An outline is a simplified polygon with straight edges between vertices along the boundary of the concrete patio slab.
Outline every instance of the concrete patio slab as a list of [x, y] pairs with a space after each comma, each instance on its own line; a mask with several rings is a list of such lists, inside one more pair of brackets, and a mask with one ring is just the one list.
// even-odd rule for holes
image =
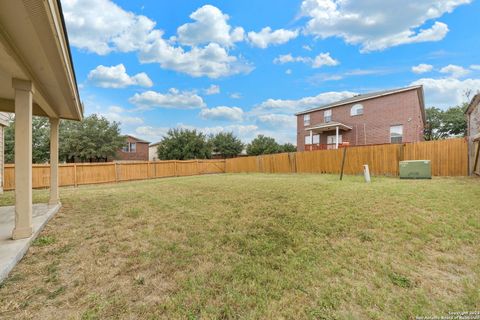
[[22, 258], [28, 250], [29, 247], [48, 222], [53, 216], [60, 209], [61, 205], [33, 204], [33, 217], [32, 221], [33, 227], [33, 233], [31, 237], [24, 239], [16, 240], [12, 240], [11, 236], [14, 226], [15, 208], [14, 206], [0, 207], [0, 283], [7, 277], [9, 273]]

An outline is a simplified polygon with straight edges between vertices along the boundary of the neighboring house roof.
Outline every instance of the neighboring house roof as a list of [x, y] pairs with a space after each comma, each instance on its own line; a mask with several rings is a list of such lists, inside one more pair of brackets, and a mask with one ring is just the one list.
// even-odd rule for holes
[[33, 114], [55, 118], [78, 120], [83, 119], [83, 107], [80, 100], [63, 14], [59, 0], [46, 1], [42, 0], [31, 0], [27, 1], [0, 1], [0, 64], [2, 72], [0, 79], [0, 111], [14, 112], [14, 90], [12, 86], [12, 79], [32, 81], [33, 87]]
[[128, 137], [134, 140], [139, 143], [144, 143], [149, 144], [150, 142], [140, 139], [131, 135], [125, 135], [125, 137]]
[[422, 117], [425, 122], [425, 112], [423, 92], [423, 86], [419, 85], [420, 86], [413, 86], [409, 87], [386, 90], [371, 93], [361, 94], [345, 99], [341, 100], [328, 104], [313, 108], [303, 111], [296, 113], [297, 116], [315, 111], [337, 107], [353, 103], [390, 95], [403, 92], [414, 90], [418, 90], [422, 113]]
[[155, 142], [157, 143], [152, 143], [148, 146], [150, 147], [154, 147], [160, 144], [160, 142]]
[[472, 99], [467, 108], [465, 112], [465, 114], [469, 114], [472, 113], [476, 106], [478, 106], [480, 103], [480, 93], [477, 93]]

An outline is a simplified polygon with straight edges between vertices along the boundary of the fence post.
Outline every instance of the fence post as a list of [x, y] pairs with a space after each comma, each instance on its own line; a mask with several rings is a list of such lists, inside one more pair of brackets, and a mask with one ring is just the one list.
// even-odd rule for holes
[[177, 177], [178, 176], [177, 173], [177, 162], [178, 161], [174, 160], [174, 176]]
[[77, 166], [75, 162], [74, 165], [74, 187], [77, 187]]
[[118, 183], [118, 171], [117, 164], [118, 163], [114, 162], [115, 178], [115, 182]]
[[296, 153], [294, 152], [290, 152], [292, 153], [288, 153], [289, 161], [290, 165], [290, 169], [291, 173], [296, 173], [297, 169], [296, 168]]

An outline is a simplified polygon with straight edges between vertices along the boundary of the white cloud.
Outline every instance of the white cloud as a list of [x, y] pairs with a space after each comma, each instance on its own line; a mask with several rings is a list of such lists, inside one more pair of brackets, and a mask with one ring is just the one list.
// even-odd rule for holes
[[[196, 77], [206, 76], [212, 78], [216, 78], [251, 72], [254, 67], [241, 57], [231, 56], [223, 46], [243, 40], [243, 29], [234, 29], [227, 37], [223, 33], [214, 34], [218, 24], [214, 26], [208, 25], [209, 29], [204, 32], [199, 29], [199, 21], [179, 27], [181, 34], [173, 39], [179, 38], [183, 41], [193, 44], [197, 44], [196, 37], [202, 38], [207, 45], [203, 47], [194, 46], [188, 50], [174, 45], [174, 41], [168, 41], [163, 38], [164, 32], [159, 29], [155, 29], [156, 22], [142, 15], [138, 15], [124, 10], [109, 0], [63, 0], [63, 7], [71, 44], [77, 48], [103, 55], [116, 51], [121, 52], [137, 52], [141, 63], [159, 63], [162, 68], [184, 73]], [[201, 17], [206, 12], [197, 10], [192, 16]], [[211, 9], [205, 11], [212, 11], [213, 6], [204, 6]], [[214, 40], [218, 42], [207, 43]]]
[[308, 51], [312, 51], [312, 48], [308, 45], [303, 45], [302, 48]]
[[297, 37], [299, 33], [298, 30], [294, 30], [278, 29], [274, 31], [269, 27], [265, 27], [259, 33], [252, 31], [248, 33], [248, 38], [251, 44], [254, 46], [264, 49], [271, 45], [278, 45], [286, 43], [291, 40]]
[[278, 113], [286, 113], [291, 114], [311, 108], [319, 107], [323, 105], [354, 96], [355, 92], [345, 91], [339, 92], [328, 92], [322, 93], [316, 96], [310, 97], [306, 97], [296, 100], [268, 99], [253, 108], [252, 114], [263, 114], [271, 112]]
[[411, 68], [412, 72], [417, 73], [415, 74], [420, 74], [432, 71], [433, 70], [433, 66], [429, 64], [420, 64], [416, 66], [414, 66]]
[[161, 140], [166, 134], [170, 128], [164, 127], [141, 126], [140, 126], [135, 129], [135, 134], [148, 141], [151, 141], [156, 142]]
[[470, 69], [478, 71], [480, 71], [480, 65], [470, 65]]
[[273, 60], [273, 63], [278, 64], [284, 64], [288, 63], [299, 62], [311, 65], [314, 68], [319, 68], [325, 66], [337, 66], [340, 62], [330, 56], [330, 53], [321, 53], [314, 58], [300, 56], [296, 57], [292, 56], [291, 54], [281, 55], [277, 57]]
[[269, 113], [271, 114], [267, 114], [259, 115], [257, 118], [259, 122], [268, 126], [269, 127], [275, 128], [280, 130], [285, 129], [292, 129], [296, 128], [296, 116], [292, 115], [280, 114], [273, 114]]
[[469, 74], [470, 72], [470, 70], [468, 70], [460, 66], [451, 64], [449, 65], [444, 67], [440, 69], [441, 74], [442, 73], [449, 74], [451, 77], [456, 78], [460, 78], [465, 76]]
[[467, 79], [461, 80], [454, 78], [435, 79], [431, 78], [423, 78], [413, 82], [411, 85], [424, 85], [425, 102], [427, 107], [433, 106], [441, 108], [446, 108], [462, 104], [468, 100], [464, 93], [470, 91], [474, 93], [480, 91], [480, 79]]
[[110, 0], [63, 0], [62, 5], [65, 18], [68, 29], [70, 43], [74, 46], [87, 51], [96, 53], [100, 55], [104, 55], [113, 51], [128, 52], [138, 50], [147, 41], [156, 23], [143, 15], [138, 15], [124, 10]]
[[292, 74], [292, 70], [290, 69], [288, 69], [284, 72], [288, 75]]
[[244, 37], [244, 30], [240, 26], [232, 30], [232, 28], [227, 22], [229, 17], [216, 7], [211, 5], [205, 5], [198, 9], [190, 15], [190, 18], [196, 22], [188, 23], [181, 26], [177, 29], [178, 37], [178, 41], [183, 44], [193, 46], [203, 44], [207, 44], [213, 42], [227, 47], [231, 46], [236, 42], [242, 41]]
[[230, 93], [230, 98], [235, 99], [241, 99], [242, 95], [240, 93], [236, 92], [231, 94]]
[[229, 76], [242, 73], [247, 74], [253, 70], [253, 66], [241, 58], [229, 55], [226, 49], [215, 43], [209, 43], [206, 47], [202, 48], [193, 47], [190, 51], [185, 51], [180, 47], [174, 47], [159, 36], [156, 40], [146, 46], [140, 54], [140, 61], [144, 63], [159, 63], [162, 68], [173, 70], [185, 73], [195, 77], [206, 76], [212, 78], [217, 78]]
[[305, 62], [305, 58], [301, 57], [295, 57], [295, 58], [290, 54], [286, 54], [284, 55], [280, 55], [273, 60], [273, 63], [278, 64], [283, 64], [293, 62]]
[[312, 63], [312, 67], [315, 68], [319, 68], [323, 66], [335, 66], [339, 64], [339, 61], [335, 59], [333, 59], [330, 55], [330, 53], [321, 53], [315, 57]]
[[217, 106], [219, 107], [207, 109], [202, 109], [199, 114], [201, 118], [209, 120], [215, 120], [238, 121], [242, 121], [244, 113], [242, 109], [238, 107]]
[[206, 95], [212, 95], [219, 94], [220, 92], [220, 86], [212, 84], [211, 86], [210, 84], [210, 87], [204, 90]]
[[140, 109], [150, 109], [154, 107], [163, 108], [186, 109], [204, 108], [206, 104], [200, 96], [192, 92], [184, 91], [180, 91], [172, 87], [167, 93], [161, 93], [153, 91], [148, 91], [141, 93], [137, 93], [128, 100]]
[[430, 27], [426, 27], [427, 23], [453, 11], [457, 7], [463, 4], [468, 4], [472, 0], [429, 0], [417, 1], [413, 0], [399, 1], [382, 1], [378, 0], [370, 1], [310, 0], [303, 0], [301, 7], [301, 15], [310, 18], [303, 32], [322, 38], [339, 37], [349, 44], [360, 44], [362, 52], [376, 51], [403, 44], [442, 40], [448, 32], [448, 26], [444, 23], [435, 20]]
[[110, 106], [107, 110], [106, 112], [99, 112], [99, 114], [107, 118], [108, 120], [113, 121], [119, 122], [123, 125], [139, 125], [144, 123], [143, 119], [137, 116], [131, 116], [128, 111], [121, 107], [117, 106]]
[[92, 82], [94, 85], [105, 88], [124, 88], [128, 86], [134, 85], [146, 87], [150, 87], [153, 86], [153, 83], [146, 73], [139, 73], [133, 76], [130, 76], [127, 74], [125, 66], [122, 64], [117, 65], [109, 67], [101, 65], [90, 71], [88, 75], [88, 80]]

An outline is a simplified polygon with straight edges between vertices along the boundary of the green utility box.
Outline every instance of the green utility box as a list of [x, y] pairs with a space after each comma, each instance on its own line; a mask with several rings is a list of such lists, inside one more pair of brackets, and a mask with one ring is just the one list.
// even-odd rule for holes
[[432, 179], [431, 169], [431, 165], [430, 160], [410, 160], [406, 161], [399, 161], [399, 174], [401, 179]]

